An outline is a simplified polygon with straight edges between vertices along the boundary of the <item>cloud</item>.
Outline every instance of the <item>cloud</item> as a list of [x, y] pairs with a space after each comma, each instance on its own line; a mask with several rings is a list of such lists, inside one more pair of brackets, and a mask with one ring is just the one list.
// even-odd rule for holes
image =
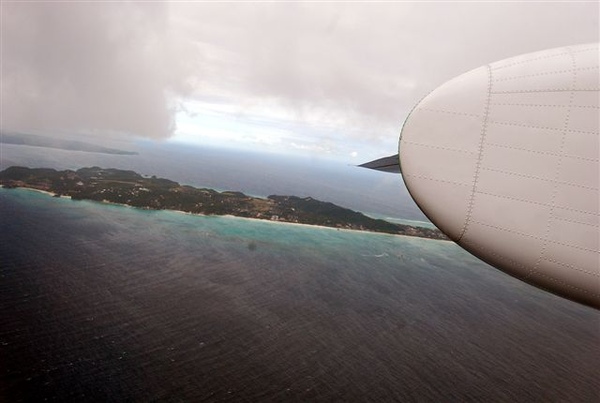
[[167, 6], [160, 3], [115, 3], [36, 2], [34, 3], [2, 3], [2, 129], [83, 130], [115, 131], [157, 138], [168, 137], [174, 130], [175, 96], [186, 93], [186, 68], [177, 57], [169, 35]]
[[290, 112], [296, 120], [310, 124], [337, 126], [349, 139], [365, 138], [379, 140], [397, 132], [413, 105], [429, 92], [452, 77], [484, 64], [523, 53], [598, 39], [598, 5], [589, 3], [487, 3], [453, 3], [412, 3], [308, 3], [278, 4], [268, 3], [238, 4], [233, 8], [226, 4], [178, 4], [173, 6], [173, 12], [197, 24], [186, 24], [186, 37], [196, 38], [198, 48], [210, 54], [213, 68], [198, 78], [197, 97], [212, 95], [230, 98], [242, 114], [246, 111], [254, 111], [262, 104], [276, 104]]
[[162, 139], [172, 134], [179, 103], [188, 99], [224, 107], [234, 119], [287, 121], [290, 127], [311, 127], [304, 133], [321, 133], [323, 138], [309, 137], [295, 145], [335, 143], [339, 149], [361, 149], [361, 156], [368, 146], [394, 149], [403, 120], [417, 101], [446, 80], [480, 65], [535, 50], [598, 40], [598, 3], [374, 3], [235, 3], [175, 2], [171, 3], [69, 2], [61, 3], [2, 3], [2, 128], [109, 130]]

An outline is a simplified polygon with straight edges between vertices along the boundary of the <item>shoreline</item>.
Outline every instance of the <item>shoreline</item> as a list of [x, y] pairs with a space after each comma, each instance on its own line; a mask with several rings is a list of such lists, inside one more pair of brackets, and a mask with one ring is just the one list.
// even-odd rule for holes
[[[270, 224], [289, 225], [301, 227], [312, 228], [316, 228], [337, 231], [341, 231], [355, 233], [374, 234], [398, 237], [416, 238], [421, 239], [435, 241], [446, 241], [446, 240], [399, 234], [394, 234], [383, 232], [371, 231], [346, 228], [331, 227], [320, 225], [315, 225], [303, 223], [299, 223], [283, 221], [278, 221], [267, 219], [261, 219], [245, 217], [240, 217], [227, 214], [229, 215], [215, 216], [216, 217], [222, 217], [238, 219], [255, 221], [266, 222]], [[197, 215], [193, 213], [187, 213], [185, 214]], [[201, 216], [209, 217], [205, 215], [201, 215]], [[163, 210], [166, 211], [173, 211], [171, 210]]]
[[[188, 212], [180, 210], [142, 208], [122, 203], [116, 203], [105, 200], [91, 200], [83, 199], [82, 201], [92, 202], [115, 206], [131, 208], [142, 211], [158, 211], [171, 212], [185, 215], [203, 217], [215, 217], [230, 218], [263, 222], [273, 224], [288, 225], [292, 225], [301, 227], [325, 229], [329, 230], [369, 234], [375, 234], [399, 237], [416, 238], [434, 241], [438, 241], [447, 242], [448, 240], [423, 237], [416, 236], [364, 230], [360, 230], [347, 228], [330, 227], [321, 225], [316, 225], [275, 220], [255, 218], [245, 217], [241, 217], [229, 214], [221, 215], [210, 215]], [[59, 196], [55, 193], [45, 190], [28, 187], [5, 188], [2, 184], [0, 188], [11, 189], [21, 189], [33, 191], [56, 198], [61, 198], [73, 200], [71, 196], [61, 195]]]
[[[357, 230], [345, 228], [330, 227], [326, 226], [291, 222], [276, 220], [256, 218], [235, 216], [230, 214], [220, 215], [209, 215], [198, 213], [187, 212], [180, 210], [170, 210], [167, 209], [163, 210], [154, 210], [159, 211], [171, 212], [190, 216], [207, 217], [214, 217], [234, 219], [245, 220], [256, 222], [263, 222], [271, 224], [290, 225], [309, 228], [316, 228], [339, 231], [355, 232], [373, 234], [378, 234], [394, 236], [407, 236], [412, 238], [435, 239], [431, 238], [415, 237], [405, 235], [363, 230]], [[110, 204], [117, 204], [115, 203], [106, 202]], [[125, 206], [136, 208], [132, 206], [122, 205]]]
[[28, 187], [21, 187], [21, 186], [13, 188], [7, 188], [3, 185], [0, 185], [0, 188], [11, 190], [9, 189], [20, 189], [32, 191], [47, 195], [52, 197], [57, 198], [71, 199], [71, 196], [63, 195], [59, 195], [56, 193], [40, 189]]

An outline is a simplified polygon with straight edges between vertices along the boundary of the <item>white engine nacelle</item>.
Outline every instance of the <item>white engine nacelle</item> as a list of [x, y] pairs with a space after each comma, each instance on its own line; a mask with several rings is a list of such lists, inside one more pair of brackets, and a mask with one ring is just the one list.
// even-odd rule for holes
[[599, 166], [599, 57], [598, 44], [587, 44], [537, 52], [497, 62], [474, 70], [449, 81], [425, 97], [412, 111], [403, 126], [399, 146], [400, 166], [405, 183], [415, 201], [432, 222], [464, 249], [501, 270], [536, 286], [600, 309], [599, 227]]

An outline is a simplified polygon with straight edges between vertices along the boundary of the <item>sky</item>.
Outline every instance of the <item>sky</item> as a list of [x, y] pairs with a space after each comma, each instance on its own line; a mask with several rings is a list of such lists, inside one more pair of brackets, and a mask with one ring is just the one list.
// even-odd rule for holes
[[166, 142], [236, 148], [284, 154], [312, 155], [356, 163], [395, 153], [402, 123], [414, 105], [432, 90], [453, 77], [490, 62], [543, 49], [599, 41], [599, 2], [239, 2], [145, 2], [1, 1], [1, 41], [0, 129], [75, 137], [90, 141], [151, 139]]

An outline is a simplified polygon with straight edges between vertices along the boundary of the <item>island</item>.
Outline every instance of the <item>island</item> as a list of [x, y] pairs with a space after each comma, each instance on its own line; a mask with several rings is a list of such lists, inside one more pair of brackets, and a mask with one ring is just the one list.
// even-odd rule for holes
[[212, 189], [197, 188], [154, 176], [144, 176], [130, 170], [108, 169], [93, 167], [62, 171], [46, 168], [32, 168], [13, 166], [0, 172], [0, 184], [5, 188], [28, 188], [49, 192], [57, 196], [67, 196], [74, 200], [88, 200], [121, 204], [144, 209], [172, 210], [205, 215], [225, 215], [282, 222], [315, 225], [343, 229], [368, 231], [443, 240], [448, 239], [442, 232], [436, 229], [391, 223], [384, 220], [371, 218], [361, 213], [310, 197], [304, 197], [272, 195], [265, 198], [252, 197], [236, 191], [219, 192]]
[[60, 149], [74, 151], [119, 155], [138, 155], [137, 152], [123, 150], [105, 147], [81, 141], [69, 139], [55, 138], [37, 135], [4, 131], [0, 133], [0, 143], [25, 146]]

